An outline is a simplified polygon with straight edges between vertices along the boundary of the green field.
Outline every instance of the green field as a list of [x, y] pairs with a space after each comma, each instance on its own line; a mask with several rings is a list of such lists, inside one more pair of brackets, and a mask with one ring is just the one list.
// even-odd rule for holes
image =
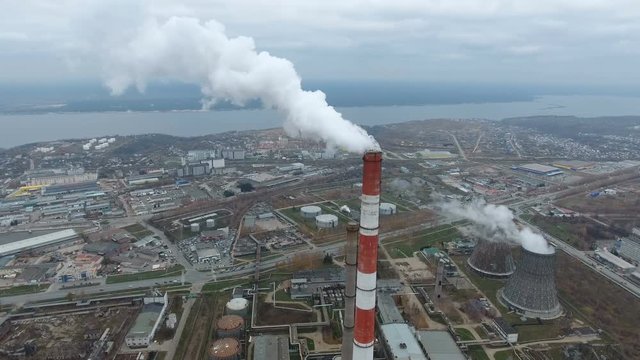
[[476, 340], [475, 336], [467, 329], [463, 328], [456, 328], [455, 330], [456, 334], [460, 337], [462, 341], [465, 341]]
[[133, 274], [129, 274], [108, 276], [106, 282], [108, 284], [127, 282], [160, 278], [168, 277], [179, 276], [184, 269], [183, 265], [175, 265], [165, 270], [151, 271], [141, 272]]
[[490, 359], [486, 353], [480, 345], [474, 345], [468, 347], [468, 351], [467, 352], [471, 360], [490, 360]]
[[515, 359], [515, 356], [513, 351], [511, 350], [503, 350], [505, 351], [500, 351], [495, 353], [494, 356], [495, 360], [511, 360]]
[[14, 286], [10, 288], [2, 289], [0, 291], [0, 297], [13, 296], [17, 295], [21, 295], [40, 292], [44, 291], [51, 285], [47, 284], [42, 284], [38, 285], [28, 285]]
[[419, 251], [423, 248], [439, 244], [441, 242], [445, 242], [453, 240], [460, 236], [460, 234], [456, 227], [448, 224], [428, 229], [417, 234], [399, 238], [401, 239], [395, 238], [382, 242], [392, 258], [403, 258], [412, 256], [413, 253]]

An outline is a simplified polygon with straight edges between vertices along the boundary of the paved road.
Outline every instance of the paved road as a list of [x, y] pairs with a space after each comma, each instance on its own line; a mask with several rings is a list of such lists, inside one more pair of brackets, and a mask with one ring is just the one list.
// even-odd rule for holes
[[[87, 295], [93, 295], [102, 293], [137, 288], [154, 287], [158, 282], [163, 283], [166, 281], [181, 281], [180, 276], [162, 278], [101, 285], [74, 289], [60, 289], [53, 288], [49, 291], [33, 294], [20, 295], [0, 298], [0, 302], [4, 304], [17, 304], [19, 305], [31, 302], [58, 299], [64, 297], [70, 292], [83, 292]], [[195, 270], [191, 267], [186, 267], [185, 276], [185, 281], [191, 283], [193, 287], [197, 287], [214, 280], [214, 275], [217, 281], [233, 279], [238, 279], [253, 275], [255, 267], [251, 265], [247, 265], [242, 269], [237, 269], [233, 271], [225, 272], [217, 272], [213, 274], [210, 272], [200, 272]], [[431, 224], [423, 224], [415, 226], [381, 234], [380, 240], [394, 237], [430, 228]], [[275, 268], [277, 264], [292, 257], [293, 253], [283, 257], [275, 258], [261, 261], [260, 270], [262, 272]], [[321, 251], [334, 254], [341, 254], [344, 248], [344, 242], [340, 242], [319, 246], [314, 251]], [[448, 223], [460, 220], [455, 218], [443, 223]], [[180, 258], [179, 253], [176, 257]]]

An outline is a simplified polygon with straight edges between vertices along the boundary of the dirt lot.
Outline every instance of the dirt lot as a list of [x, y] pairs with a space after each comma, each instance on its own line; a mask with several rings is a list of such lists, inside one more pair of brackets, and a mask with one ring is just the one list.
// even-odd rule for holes
[[584, 213], [605, 215], [610, 214], [637, 214], [640, 210], [640, 193], [636, 191], [622, 191], [612, 195], [601, 195], [596, 197], [592, 197], [584, 193], [565, 198], [557, 202], [557, 205], [563, 207], [579, 212]]
[[532, 218], [532, 222], [546, 232], [566, 242], [583, 251], [589, 250], [600, 240], [615, 240], [617, 237], [626, 235], [624, 231], [606, 227], [593, 221], [583, 217], [562, 218], [537, 215]]
[[621, 345], [626, 359], [640, 359], [640, 333], [637, 326], [640, 321], [640, 300], [621, 288], [612, 284], [606, 279], [560, 251], [557, 257], [557, 268], [563, 270], [557, 272], [557, 285], [561, 297], [576, 307], [568, 310], [578, 312], [594, 325], [603, 328], [612, 339]]
[[99, 338], [106, 329], [125, 331], [128, 329], [128, 320], [135, 318], [138, 308], [120, 307], [102, 311], [91, 311], [80, 314], [70, 314], [21, 320], [4, 324], [11, 329], [0, 338], [0, 349], [7, 351], [13, 351], [24, 348], [25, 343], [32, 342], [35, 346], [36, 352], [30, 359], [85, 359], [95, 340]]

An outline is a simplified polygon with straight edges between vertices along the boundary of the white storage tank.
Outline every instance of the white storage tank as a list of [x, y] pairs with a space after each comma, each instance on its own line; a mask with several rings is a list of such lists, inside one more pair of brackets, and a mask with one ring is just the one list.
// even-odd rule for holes
[[244, 316], [247, 314], [249, 303], [247, 299], [243, 298], [235, 298], [226, 303], [226, 313], [230, 315], [235, 315]]
[[215, 219], [207, 219], [206, 222], [206, 227], [209, 228], [214, 228], [215, 226]]
[[198, 223], [192, 223], [190, 226], [190, 228], [191, 232], [195, 233], [200, 232], [200, 224]]
[[308, 218], [311, 219], [315, 218], [322, 213], [322, 209], [318, 206], [311, 205], [309, 206], [305, 206], [300, 209], [301, 213], [301, 214], [304, 218]]
[[330, 214], [324, 214], [316, 216], [316, 225], [319, 229], [332, 228], [336, 228], [338, 225], [338, 218], [336, 215]]
[[395, 204], [382, 202], [384, 203], [380, 203], [380, 215], [392, 215], [397, 213], [397, 207]]

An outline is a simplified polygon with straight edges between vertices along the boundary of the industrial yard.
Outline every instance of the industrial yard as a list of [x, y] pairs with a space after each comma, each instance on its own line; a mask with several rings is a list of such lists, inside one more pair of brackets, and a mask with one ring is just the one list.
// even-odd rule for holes
[[[0, 328], [2, 335], [0, 339], [2, 345], [0, 351], [6, 359], [20, 359], [24, 357], [38, 359], [87, 359], [95, 348], [96, 342], [106, 333], [115, 338], [123, 337], [133, 317], [137, 314], [138, 308], [122, 306], [73, 312], [66, 314], [43, 314], [18, 320], [11, 320]], [[102, 352], [112, 353], [114, 349], [109, 349], [105, 347]]]
[[[481, 138], [460, 132], [452, 122], [428, 122], [447, 130], [416, 139], [412, 131], [418, 124], [385, 126], [384, 131], [408, 137], [404, 144], [386, 140], [379, 203], [362, 203], [362, 194], [372, 190], [363, 177], [361, 158], [340, 154], [333, 158], [302, 155], [303, 144], [274, 140], [271, 150], [280, 152], [280, 158], [257, 157], [247, 152], [242, 158], [217, 161], [222, 152], [173, 149], [173, 164], [185, 162], [181, 174], [146, 167], [146, 174], [116, 174], [88, 189], [87, 184], [64, 185], [71, 194], [109, 202], [112, 211], [88, 212], [66, 207], [75, 198], [45, 209], [50, 198], [39, 189], [19, 188], [9, 193], [37, 211], [62, 211], [63, 216], [24, 216], [25, 209], [7, 201], [1, 209], [9, 232], [0, 234], [1, 296], [18, 305], [5, 308], [22, 314], [21, 306], [32, 306], [32, 299], [46, 303], [71, 299], [67, 324], [60, 315], [25, 317], [15, 320], [9, 312], [3, 326], [15, 326], [0, 341], [0, 350], [19, 354], [36, 349], [55, 349], [57, 342], [77, 342], [77, 354], [95, 350], [100, 338], [84, 338], [85, 333], [105, 335], [105, 359], [146, 357], [150, 359], [272, 359], [263, 354], [277, 354], [278, 359], [334, 357], [349, 344], [348, 321], [364, 321], [346, 316], [353, 297], [347, 276], [354, 262], [373, 260], [349, 260], [345, 242], [351, 220], [378, 229], [374, 342], [368, 350], [381, 358], [411, 356], [417, 359], [432, 357], [433, 341], [444, 344], [444, 351], [455, 359], [498, 359], [514, 352], [524, 359], [568, 359], [563, 353], [584, 351], [585, 347], [613, 359], [635, 356], [630, 314], [625, 315], [630, 321], [611, 321], [624, 313], [615, 309], [638, 301], [633, 293], [640, 246], [635, 245], [633, 209], [637, 166], [630, 162], [534, 160], [521, 157], [526, 140], [506, 141], [497, 131], [492, 142], [484, 142], [491, 133], [485, 123], [475, 124], [485, 131]], [[511, 213], [514, 228], [509, 233], [478, 227], [478, 220], [451, 210], [452, 203], [464, 210], [481, 200]], [[514, 235], [528, 227], [555, 246], [554, 255], [541, 255], [525, 251]], [[74, 181], [80, 172], [68, 174], [28, 174], [33, 181]], [[107, 308], [91, 301], [109, 295], [127, 297], [127, 305]], [[608, 293], [578, 291], [575, 285], [588, 279]], [[514, 157], [498, 162], [486, 160], [497, 154]], [[456, 153], [455, 137], [466, 155]], [[82, 307], [83, 300], [92, 303], [90, 311]], [[393, 345], [402, 338], [407, 348]], [[241, 137], [249, 145], [255, 137]], [[281, 139], [283, 134], [267, 132]], [[603, 308], [602, 303], [619, 304]]]

